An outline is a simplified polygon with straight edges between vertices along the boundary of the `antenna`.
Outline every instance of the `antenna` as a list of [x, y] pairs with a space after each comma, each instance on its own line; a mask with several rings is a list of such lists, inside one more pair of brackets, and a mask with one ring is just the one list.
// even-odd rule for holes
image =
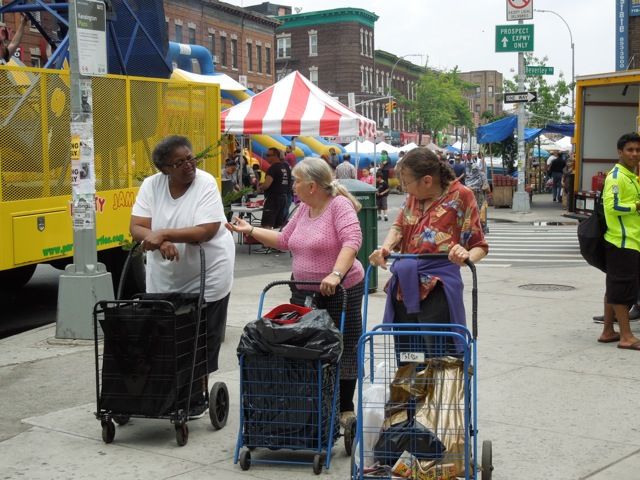
[[294, 7], [294, 10], [296, 14], [298, 14], [302, 11], [302, 7]]

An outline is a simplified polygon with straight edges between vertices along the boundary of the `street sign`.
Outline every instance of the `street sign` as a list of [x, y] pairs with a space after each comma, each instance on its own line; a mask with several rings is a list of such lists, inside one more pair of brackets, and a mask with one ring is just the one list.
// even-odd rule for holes
[[512, 92], [508, 93], [504, 93], [504, 103], [528, 103], [537, 101], [537, 92]]
[[533, 0], [507, 0], [506, 4], [507, 12], [507, 21], [529, 20], [533, 18]]
[[538, 66], [526, 65], [525, 68], [525, 74], [534, 76], [539, 75], [554, 75], [554, 67], [542, 66]]
[[76, 26], [78, 33], [78, 54], [80, 74], [87, 76], [101, 76], [108, 74], [107, 61], [106, 20], [106, 9], [103, 0], [76, 0]]
[[534, 24], [523, 24], [519, 25], [496, 25], [496, 35], [495, 52], [529, 52], [534, 50]]

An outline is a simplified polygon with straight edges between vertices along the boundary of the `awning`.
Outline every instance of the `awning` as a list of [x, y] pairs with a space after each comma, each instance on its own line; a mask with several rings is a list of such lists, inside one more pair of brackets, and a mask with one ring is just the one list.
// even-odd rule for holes
[[[483, 144], [500, 142], [512, 135], [515, 128], [517, 128], [517, 116], [512, 115], [485, 125], [478, 127], [477, 132], [477, 142]], [[566, 135], [573, 136], [574, 124], [549, 124], [542, 128], [525, 128], [525, 141], [530, 142], [543, 132], [552, 133], [560, 133]]]
[[376, 126], [374, 121], [352, 111], [320, 89], [296, 70], [265, 90], [222, 112], [221, 117], [221, 132], [232, 134], [251, 134], [321, 136], [355, 136], [375, 138]]
[[171, 75], [171, 80], [179, 80], [191, 82], [213, 84], [219, 85], [221, 90], [234, 91], [244, 91], [247, 89], [243, 85], [237, 82], [232, 78], [225, 74], [203, 75], [175, 68]]

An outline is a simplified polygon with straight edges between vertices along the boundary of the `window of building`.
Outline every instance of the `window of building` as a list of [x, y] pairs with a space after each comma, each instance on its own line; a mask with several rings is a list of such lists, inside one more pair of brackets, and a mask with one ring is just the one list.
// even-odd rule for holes
[[196, 29], [190, 27], [189, 30], [189, 44], [194, 45], [197, 43], [196, 40]]
[[237, 39], [232, 38], [231, 41], [231, 64], [232, 68], [237, 69], [238, 67], [238, 58], [237, 43]]
[[492, 113], [494, 113], [494, 105], [492, 104], [488, 104], [488, 111]]
[[247, 50], [247, 59], [248, 71], [253, 71], [253, 46], [250, 42], [246, 44]]
[[226, 37], [221, 36], [220, 39], [220, 62], [222, 66], [226, 67], [227, 65], [227, 41]]
[[491, 85], [487, 87], [487, 95], [489, 96], [493, 96], [494, 92], [494, 87]]
[[174, 41], [178, 43], [182, 43], [182, 25], [176, 24], [175, 25], [175, 30]]
[[476, 97], [480, 97], [481, 93], [481, 89], [480, 86], [476, 86], [478, 87], [475, 87], [475, 95]]
[[475, 104], [475, 111], [476, 113], [480, 113], [480, 104]]
[[360, 29], [360, 41], [361, 51], [361, 55], [364, 55], [364, 33], [363, 29]]
[[[0, 23], [4, 23], [4, 14], [2, 13], [0, 13]], [[0, 7], [3, 6], [4, 0], [0, 0]]]
[[[37, 22], [37, 23], [41, 23], [41, 12], [39, 11], [34, 11], [36, 12], [31, 12], [31, 14]], [[30, 30], [36, 32], [38, 31], [36, 27], [36, 23], [32, 22], [30, 22]]]
[[262, 46], [260, 45], [256, 45], [256, 49], [257, 71], [262, 74], [263, 70], [262, 51]]
[[309, 68], [309, 80], [317, 86], [318, 84], [318, 67], [313, 66]]
[[266, 61], [265, 65], [266, 69], [266, 73], [267, 75], [271, 75], [271, 67], [272, 63], [271, 52], [271, 48], [269, 47], [265, 47], [265, 61]]
[[370, 51], [370, 55], [373, 59], [374, 53], [373, 34], [374, 33], [370, 31], [369, 34]]
[[309, 56], [316, 56], [318, 55], [317, 42], [317, 32], [315, 31], [310, 31], [309, 34]]
[[36, 55], [31, 55], [30, 60], [31, 66], [34, 67], [41, 67], [41, 57]]
[[281, 37], [277, 39], [277, 58], [290, 58], [291, 54], [291, 36]]
[[211, 54], [213, 57], [214, 64], [217, 61], [216, 56], [216, 45], [215, 34], [211, 32], [208, 36], [209, 49]]

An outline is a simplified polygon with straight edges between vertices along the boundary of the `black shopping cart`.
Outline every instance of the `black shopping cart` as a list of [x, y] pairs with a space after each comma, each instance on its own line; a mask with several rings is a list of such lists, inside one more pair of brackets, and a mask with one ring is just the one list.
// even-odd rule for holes
[[[351, 479], [418, 478], [446, 480], [458, 478], [490, 480], [493, 472], [491, 441], [484, 441], [482, 447], [482, 459], [478, 462], [476, 346], [477, 336], [477, 279], [475, 267], [471, 261], [466, 262], [472, 273], [472, 327], [471, 332], [465, 325], [450, 323], [383, 323], [363, 332], [358, 344], [358, 404], [356, 436], [351, 465]], [[390, 257], [396, 261], [426, 259], [447, 262], [447, 254], [409, 255], [394, 255]], [[368, 309], [368, 291], [365, 286], [364, 317], [366, 323]]]
[[[199, 293], [138, 294], [129, 300], [100, 301], [94, 307], [93, 317], [94, 323], [97, 409], [95, 414], [102, 426], [102, 440], [110, 444], [115, 438], [115, 424], [124, 425], [133, 417], [142, 418], [169, 419], [175, 426], [176, 440], [179, 446], [187, 444], [189, 432], [187, 424], [192, 398], [204, 404], [203, 410], [208, 406], [211, 423], [216, 430], [224, 427], [228, 418], [229, 396], [226, 384], [217, 381], [208, 393], [202, 390], [208, 374], [207, 365], [207, 327], [204, 297], [205, 253], [200, 245], [201, 281]], [[132, 256], [137, 246], [130, 250], [119, 285], [123, 285]], [[102, 330], [103, 350], [99, 349]]]
[[[233, 464], [240, 463], [241, 470], [248, 470], [253, 463], [298, 464], [312, 464], [314, 473], [320, 474], [323, 467], [330, 469], [332, 448], [340, 433], [337, 397], [339, 393], [339, 362], [342, 351], [342, 334], [346, 315], [347, 299], [346, 289], [339, 285], [343, 295], [340, 328], [336, 328], [327, 312], [290, 304], [280, 305], [263, 316], [262, 311], [266, 292], [276, 285], [319, 285], [319, 282], [277, 281], [267, 285], [261, 294], [257, 319], [246, 326], [238, 348], [240, 368], [240, 423]], [[252, 458], [251, 453], [256, 448], [299, 450], [310, 450], [315, 452], [312, 462], [271, 457]]]

